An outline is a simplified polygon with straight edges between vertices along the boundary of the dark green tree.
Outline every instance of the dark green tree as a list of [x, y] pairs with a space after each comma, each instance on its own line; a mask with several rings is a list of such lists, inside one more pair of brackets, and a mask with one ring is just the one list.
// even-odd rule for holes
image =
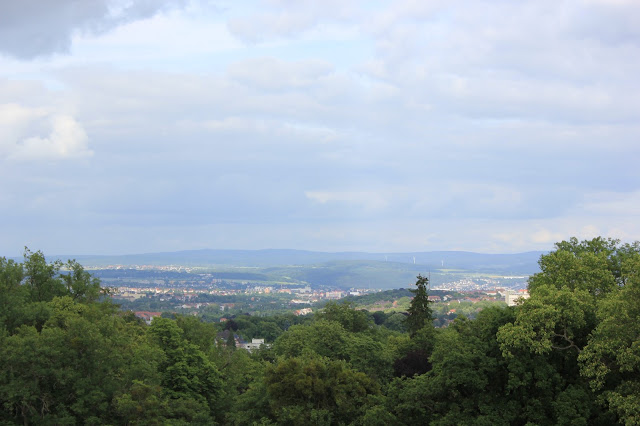
[[184, 332], [175, 321], [163, 318], [155, 318], [149, 328], [149, 332], [164, 353], [164, 358], [158, 367], [161, 375], [161, 385], [165, 394], [170, 400], [168, 417], [179, 419], [185, 419], [191, 423], [212, 424], [215, 408], [222, 386], [220, 374], [216, 366], [200, 349], [197, 345], [188, 342], [184, 337]]
[[625, 424], [640, 424], [640, 320], [640, 256], [636, 254], [635, 258], [624, 262], [625, 269], [633, 272], [625, 275], [625, 285], [617, 292], [612, 293], [599, 305], [597, 314], [600, 321], [597, 327], [591, 333], [589, 342], [578, 358], [581, 363], [581, 374], [590, 380], [590, 388], [601, 393], [610, 410], [616, 413]]
[[300, 425], [304, 424], [325, 425], [353, 424], [367, 410], [369, 396], [380, 394], [380, 389], [376, 382], [362, 372], [353, 371], [345, 361], [333, 360], [314, 355], [302, 357], [290, 358], [268, 366], [265, 373], [265, 382], [273, 417], [280, 424]]
[[234, 334], [232, 330], [228, 330], [229, 332], [226, 343], [227, 347], [235, 349], [236, 347], [236, 343]]
[[51, 302], [33, 302], [46, 305], [49, 316], [40, 331], [29, 325], [22, 325], [12, 335], [0, 340], [0, 424], [98, 424], [103, 423], [120, 424], [119, 420], [113, 418], [112, 403], [115, 397], [125, 392], [132, 381], [152, 378], [160, 354], [139, 338], [140, 331], [135, 324], [128, 324], [116, 314], [117, 307], [108, 303], [81, 304], [73, 300], [71, 296], [55, 297]]
[[273, 344], [273, 349], [277, 355], [287, 357], [297, 357], [306, 352], [310, 352], [333, 359], [339, 359], [346, 360], [349, 358], [348, 349], [348, 345], [351, 335], [346, 331], [342, 325], [334, 321], [318, 320], [308, 326], [304, 325], [294, 325], [287, 332], [282, 334]]
[[431, 324], [432, 320], [432, 311], [429, 305], [427, 286], [428, 286], [428, 278], [418, 274], [416, 284], [416, 289], [411, 291], [414, 295], [408, 310], [408, 316], [405, 321], [406, 326], [412, 338], [421, 329], [426, 325]]
[[64, 284], [59, 277], [61, 268], [63, 264], [58, 260], [48, 264], [42, 251], [32, 252], [27, 248], [25, 248], [23, 265], [25, 273], [24, 285], [28, 289], [29, 297], [29, 302], [47, 302], [51, 300], [55, 297], [60, 297], [68, 294]]
[[0, 330], [5, 327], [8, 332], [13, 332], [13, 330], [22, 324], [25, 315], [23, 307], [29, 295], [26, 286], [21, 285], [24, 275], [23, 265], [12, 260], [8, 260], [0, 256]]
[[[542, 271], [529, 278], [529, 291], [532, 296], [514, 309], [515, 320], [500, 327], [496, 335], [504, 357], [509, 363], [509, 385], [514, 395], [519, 392], [526, 397], [530, 411], [527, 420], [539, 424], [545, 419], [553, 419], [553, 424], [601, 424], [614, 421], [617, 414], [625, 424], [640, 424], [638, 417], [638, 354], [637, 301], [633, 288], [640, 269], [640, 256], [638, 243], [619, 245], [618, 241], [599, 238], [580, 242], [574, 238], [556, 244], [557, 250], [541, 257], [539, 264]], [[535, 378], [535, 385], [530, 378], [532, 371]], [[531, 359], [531, 365], [526, 365], [526, 359]]]
[[331, 301], [326, 304], [323, 311], [315, 316], [319, 319], [323, 319], [329, 321], [335, 321], [341, 324], [347, 331], [354, 332], [360, 332], [368, 330], [371, 325], [370, 321], [366, 313], [360, 310], [356, 310], [353, 303], [345, 302], [339, 303]]
[[68, 295], [77, 301], [85, 303], [98, 301], [102, 295], [109, 294], [110, 290], [102, 287], [99, 279], [94, 277], [88, 272], [75, 260], [69, 260], [63, 267], [70, 272], [66, 274], [61, 274], [60, 278], [66, 288]]
[[406, 322], [407, 314], [399, 312], [394, 312], [387, 316], [383, 326], [391, 330], [403, 333], [407, 332], [406, 326]]

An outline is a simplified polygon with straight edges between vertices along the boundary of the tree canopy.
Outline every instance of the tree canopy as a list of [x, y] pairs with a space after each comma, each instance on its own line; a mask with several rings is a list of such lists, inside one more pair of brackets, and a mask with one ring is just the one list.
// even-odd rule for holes
[[406, 319], [406, 325], [410, 335], [414, 335], [423, 327], [431, 323], [433, 315], [428, 297], [428, 286], [429, 282], [428, 278], [418, 274], [416, 284], [416, 289], [411, 289], [411, 291], [414, 295], [408, 310], [408, 316]]
[[[270, 317], [238, 316], [226, 331], [233, 339], [233, 331], [271, 340], [272, 346], [249, 353], [217, 337], [226, 325], [203, 322], [201, 318], [166, 315], [147, 324], [112, 303], [105, 288], [76, 262], [47, 262], [42, 253], [26, 250], [23, 263], [0, 258], [0, 424], [248, 425], [304, 424], [339, 425], [469, 424], [606, 425], [640, 425], [640, 245], [600, 238], [584, 241], [573, 239], [557, 243], [554, 251], [540, 257], [540, 272], [529, 278], [530, 297], [513, 307], [484, 308], [474, 320], [459, 316], [446, 328], [433, 327], [426, 277], [418, 276], [408, 312], [374, 315], [355, 309], [351, 303], [328, 303], [321, 314], [301, 319], [285, 315]], [[392, 327], [378, 325], [392, 319]]]

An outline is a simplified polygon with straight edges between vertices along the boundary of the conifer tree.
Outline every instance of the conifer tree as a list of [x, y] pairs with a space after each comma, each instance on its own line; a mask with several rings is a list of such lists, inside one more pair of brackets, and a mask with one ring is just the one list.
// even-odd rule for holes
[[234, 333], [232, 329], [229, 329], [229, 335], [228, 335], [226, 344], [228, 348], [232, 348], [235, 349], [236, 347], [236, 343]]
[[432, 311], [429, 305], [427, 286], [428, 286], [429, 279], [418, 274], [417, 278], [415, 290], [410, 290], [414, 295], [408, 310], [408, 316], [405, 322], [407, 328], [412, 338], [419, 330], [432, 321]]

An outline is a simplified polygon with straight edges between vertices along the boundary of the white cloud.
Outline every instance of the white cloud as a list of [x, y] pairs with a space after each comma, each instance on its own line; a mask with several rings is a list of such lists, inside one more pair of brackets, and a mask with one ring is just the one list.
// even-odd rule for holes
[[201, 123], [183, 122], [182, 125], [186, 128], [202, 128], [213, 133], [231, 134], [238, 133], [248, 133], [260, 135], [261, 137], [276, 138], [273, 144], [280, 145], [303, 144], [307, 145], [320, 144], [325, 144], [334, 142], [341, 137], [340, 133], [334, 129], [297, 122], [284, 122], [281, 120], [253, 119], [235, 116], [219, 119], [207, 120]]
[[602, 235], [602, 230], [597, 226], [592, 224], [588, 224], [581, 228], [576, 234], [576, 236], [580, 239], [592, 239]]
[[558, 232], [552, 232], [546, 229], [541, 229], [531, 234], [531, 241], [539, 245], [543, 244], [551, 246], [553, 243], [561, 241], [563, 238], [563, 234]]
[[[0, 70], [0, 179], [11, 184], [2, 187], [0, 213], [17, 225], [0, 229], [5, 244], [23, 245], [31, 222], [70, 223], [62, 235], [82, 245], [88, 231], [103, 251], [122, 251], [122, 244], [142, 250], [189, 248], [189, 240], [201, 247], [284, 247], [375, 250], [454, 249], [501, 251], [548, 249], [559, 239], [592, 234], [638, 239], [640, 131], [640, 79], [637, 2], [595, 0], [588, 2], [525, 1], [521, 2], [456, 0], [373, 2], [275, 0], [225, 3], [216, 12], [195, 0], [185, 8], [164, 13], [165, 2], [122, 1], [73, 2], [44, 3], [39, 21], [25, 8], [36, 0], [0, 4], [0, 21], [10, 15], [16, 24], [0, 25], [0, 50], [30, 61], [6, 60]], [[57, 200], [76, 200], [72, 215], [66, 202], [40, 214]], [[110, 239], [102, 235], [109, 226], [126, 230]], [[95, 157], [86, 161], [35, 161], [87, 157], [95, 150]], [[31, 232], [35, 239], [54, 238], [42, 229]], [[31, 37], [36, 35], [52, 42], [37, 46]], [[38, 56], [56, 51], [68, 53], [44, 59]], [[127, 3], [144, 9], [125, 11]]]
[[366, 210], [380, 210], [389, 206], [389, 196], [380, 192], [372, 191], [305, 191], [305, 196], [309, 199], [320, 204], [330, 204], [335, 203], [364, 208]]
[[326, 25], [336, 21], [346, 21], [361, 13], [361, 9], [353, 2], [347, 2], [339, 0], [326, 0], [321, 2], [313, 1], [302, 1], [281, 0], [264, 2], [257, 8], [261, 12], [249, 13], [248, 15], [235, 17], [229, 20], [228, 27], [231, 33], [244, 41], [254, 43], [281, 37], [293, 37], [322, 25]]
[[617, 216], [640, 216], [640, 191], [634, 191], [632, 192], [596, 192], [588, 194], [583, 205], [584, 210], [593, 215], [614, 217]]
[[235, 63], [230, 66], [228, 72], [231, 78], [240, 82], [262, 90], [271, 90], [294, 89], [308, 88], [317, 83], [319, 79], [326, 76], [333, 70], [333, 66], [325, 61], [317, 60], [311, 60], [291, 62], [284, 61], [271, 57], [264, 57], [260, 58], [254, 58]]
[[33, 121], [41, 118], [47, 114], [43, 109], [33, 109], [22, 107], [16, 104], [0, 104], [0, 155], [9, 155], [15, 148], [16, 143], [20, 136], [29, 126]]
[[0, 158], [11, 160], [41, 160], [75, 158], [90, 156], [94, 153], [88, 148], [88, 137], [81, 125], [70, 115], [49, 112], [41, 108], [36, 109], [23, 107], [15, 104], [0, 104]]

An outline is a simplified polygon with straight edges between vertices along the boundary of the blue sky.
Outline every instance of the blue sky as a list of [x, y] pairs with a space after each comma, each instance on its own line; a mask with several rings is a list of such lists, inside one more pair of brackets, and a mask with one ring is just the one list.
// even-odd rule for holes
[[536, 1], [305, 1], [271, 0], [246, 2], [117, 0], [57, 1], [0, 2], [0, 255], [19, 256], [24, 246], [52, 254], [116, 254], [207, 248], [291, 248], [330, 251], [362, 250], [376, 252], [454, 250], [503, 253], [551, 249], [554, 242], [574, 236], [587, 239], [598, 235], [632, 241], [640, 239], [640, 4], [632, 0]]

